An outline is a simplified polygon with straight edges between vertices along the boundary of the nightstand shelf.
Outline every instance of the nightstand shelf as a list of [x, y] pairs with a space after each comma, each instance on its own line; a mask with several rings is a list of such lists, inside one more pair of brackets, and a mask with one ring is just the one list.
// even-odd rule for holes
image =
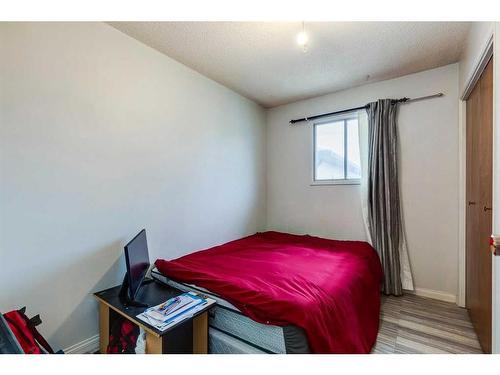
[[[162, 332], [136, 317], [147, 308], [141, 307], [124, 306], [119, 299], [120, 285], [94, 294], [99, 303], [99, 320], [100, 352], [105, 354], [108, 345], [111, 323], [114, 319], [121, 316], [145, 330], [146, 334], [146, 354], [179, 354], [183, 353], [206, 354], [208, 350], [208, 310], [217, 303], [210, 299], [205, 308], [199, 311], [191, 317]], [[146, 303], [150, 306], [155, 306], [173, 297], [183, 294], [183, 292], [155, 281], [147, 280], [141, 288], [138, 294], [138, 299]]]

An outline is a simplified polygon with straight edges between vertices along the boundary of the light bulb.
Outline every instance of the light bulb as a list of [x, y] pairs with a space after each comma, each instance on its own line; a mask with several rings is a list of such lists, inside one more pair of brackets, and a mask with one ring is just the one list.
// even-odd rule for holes
[[297, 41], [298, 45], [304, 48], [307, 46], [308, 40], [308, 36], [306, 32], [305, 31], [301, 31], [297, 36]]

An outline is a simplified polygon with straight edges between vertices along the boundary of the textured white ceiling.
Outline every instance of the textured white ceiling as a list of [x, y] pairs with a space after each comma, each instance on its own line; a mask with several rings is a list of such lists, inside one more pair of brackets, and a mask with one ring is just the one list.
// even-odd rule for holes
[[306, 22], [305, 27], [310, 39], [308, 50], [305, 54], [294, 40], [301, 29], [301, 22], [110, 22], [112, 26], [216, 81], [267, 107], [271, 107], [363, 84], [392, 78], [456, 62], [458, 62], [470, 23], [463, 22]]

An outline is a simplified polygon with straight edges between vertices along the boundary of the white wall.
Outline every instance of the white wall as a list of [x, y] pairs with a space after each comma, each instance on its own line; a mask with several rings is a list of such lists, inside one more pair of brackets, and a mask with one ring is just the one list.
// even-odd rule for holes
[[352, 239], [365, 239], [359, 195], [359, 186], [347, 185], [325, 186], [310, 186], [312, 142], [311, 127], [306, 125], [289, 126], [288, 121], [295, 118], [359, 106], [380, 98], [417, 97], [441, 92], [445, 93], [445, 97], [402, 105], [399, 116], [399, 126], [401, 146], [401, 185], [404, 213], [410, 257], [416, 288], [423, 292], [438, 291], [443, 298], [454, 299], [457, 293], [458, 249], [458, 173], [459, 169], [458, 144], [458, 64], [443, 67], [386, 81], [371, 84], [274, 108], [268, 111], [267, 122], [268, 193], [267, 220], [268, 228], [298, 233], [307, 233], [331, 238]]
[[97, 334], [97, 310], [91, 292], [118, 284], [123, 276], [122, 246], [143, 227], [147, 228], [151, 259], [173, 257], [249, 234], [261, 229], [265, 221], [265, 113], [259, 106], [103, 23], [20, 23], [14, 24], [0, 23], [0, 310], [4, 312], [28, 304], [30, 314], [41, 313], [44, 321], [42, 331], [56, 348], [63, 348]]
[[473, 22], [470, 27], [459, 64], [459, 93], [461, 97], [468, 83], [480, 61], [481, 56], [487, 45], [489, 38], [493, 34], [494, 22]]

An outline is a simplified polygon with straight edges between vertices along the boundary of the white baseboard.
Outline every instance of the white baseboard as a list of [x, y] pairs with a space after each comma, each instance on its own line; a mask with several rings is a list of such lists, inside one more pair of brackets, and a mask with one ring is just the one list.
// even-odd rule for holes
[[456, 295], [450, 293], [428, 289], [420, 288], [415, 288], [415, 291], [405, 291], [405, 292], [414, 294], [420, 296], [430, 298], [447, 302], [456, 303], [457, 299]]
[[63, 349], [65, 354], [91, 354], [96, 352], [99, 348], [99, 335], [95, 335], [71, 346], [65, 349]]

